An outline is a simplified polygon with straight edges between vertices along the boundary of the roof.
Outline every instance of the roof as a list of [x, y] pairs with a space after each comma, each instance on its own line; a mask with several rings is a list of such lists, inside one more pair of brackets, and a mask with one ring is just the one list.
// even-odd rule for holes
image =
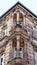
[[37, 16], [31, 11], [26, 7], [18, 1], [18, 2], [7, 11], [0, 17], [0, 19], [4, 16], [11, 10], [17, 5], [19, 4], [20, 5], [24, 8], [35, 17], [37, 18]]

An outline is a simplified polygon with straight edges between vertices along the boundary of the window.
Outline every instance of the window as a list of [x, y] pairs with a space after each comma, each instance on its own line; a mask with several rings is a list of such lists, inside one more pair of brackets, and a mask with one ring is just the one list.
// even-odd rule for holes
[[13, 21], [16, 22], [17, 20], [17, 14], [15, 13], [13, 17]]
[[14, 58], [16, 58], [16, 54], [17, 48], [14, 48]]
[[1, 58], [1, 65], [3, 65], [3, 58]]
[[21, 12], [19, 18], [20, 20], [19, 22], [22, 27], [23, 23], [23, 14]]
[[3, 30], [2, 35], [5, 36], [7, 35], [7, 30]]
[[24, 49], [20, 48], [20, 53], [19, 54], [20, 58], [23, 58], [23, 50]]
[[15, 13], [13, 17], [13, 22], [14, 28], [16, 26], [17, 18], [17, 14]]
[[[22, 58], [23, 58], [23, 48], [20, 48], [19, 53], [19, 57]], [[14, 58], [18, 57], [17, 56], [17, 48], [14, 48]]]
[[0, 65], [4, 65], [4, 53], [0, 58]]
[[23, 14], [21, 12], [19, 18], [20, 18], [20, 22], [23, 22]]
[[7, 34], [7, 25], [3, 27], [2, 30], [2, 36], [6, 36]]
[[24, 40], [21, 38], [20, 37], [19, 44], [20, 42], [19, 47], [18, 49], [17, 47], [17, 43], [18, 45], [17, 40], [15, 37], [13, 40], [13, 45], [14, 49], [13, 56], [14, 58], [19, 57], [22, 59], [23, 57], [23, 52], [24, 44]]
[[13, 47], [16, 47], [17, 45], [17, 41], [15, 37], [13, 40]]

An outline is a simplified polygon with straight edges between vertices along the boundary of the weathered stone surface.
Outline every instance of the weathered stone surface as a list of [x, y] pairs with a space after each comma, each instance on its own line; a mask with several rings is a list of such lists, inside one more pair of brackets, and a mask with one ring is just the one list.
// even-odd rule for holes
[[[0, 26], [0, 58], [4, 54], [4, 65], [16, 65], [18, 63], [20, 64], [21, 63], [21, 65], [37, 65], [37, 51], [36, 50], [37, 50], [37, 29], [36, 26], [37, 26], [37, 23], [36, 23], [37, 22], [37, 18], [31, 13], [28, 10], [18, 3], [15, 6], [15, 7], [8, 11], [8, 13], [7, 13], [2, 17], [0, 21], [1, 21], [1, 26]], [[22, 54], [23, 54], [23, 58], [20, 57], [20, 51], [22, 51]], [[14, 58], [14, 52], [16, 51], [16, 57]], [[6, 36], [5, 33], [2, 32], [6, 30], [7, 33], [6, 33]], [[2, 37], [2, 33], [3, 33], [3, 37]], [[20, 38], [19, 37], [20, 37]], [[19, 38], [19, 39], [18, 38]]]

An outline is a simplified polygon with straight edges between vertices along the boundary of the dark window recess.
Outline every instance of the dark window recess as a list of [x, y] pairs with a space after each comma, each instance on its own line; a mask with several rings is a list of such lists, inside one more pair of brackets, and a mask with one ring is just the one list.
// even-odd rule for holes
[[17, 21], [17, 14], [15, 13], [13, 17], [13, 20], [14, 22]]
[[16, 47], [17, 43], [16, 37], [13, 41], [13, 47]]
[[3, 59], [2, 57], [1, 60], [1, 65], [2, 65]]
[[16, 26], [14, 27], [20, 27], [21, 28], [22, 27], [21, 23], [16, 23]]
[[5, 35], [5, 31], [3, 31], [3, 37]]
[[23, 14], [21, 12], [19, 18], [21, 23], [22, 21], [23, 23]]
[[23, 58], [23, 51], [21, 47], [20, 50], [19, 57], [22, 58]]

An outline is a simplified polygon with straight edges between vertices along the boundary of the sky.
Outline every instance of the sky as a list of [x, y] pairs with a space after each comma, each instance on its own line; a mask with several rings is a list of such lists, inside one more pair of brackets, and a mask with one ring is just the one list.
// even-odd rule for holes
[[1, 16], [9, 9], [17, 2], [19, 1], [21, 3], [34, 13], [36, 16], [37, 14], [37, 0], [0, 0], [0, 16]]

